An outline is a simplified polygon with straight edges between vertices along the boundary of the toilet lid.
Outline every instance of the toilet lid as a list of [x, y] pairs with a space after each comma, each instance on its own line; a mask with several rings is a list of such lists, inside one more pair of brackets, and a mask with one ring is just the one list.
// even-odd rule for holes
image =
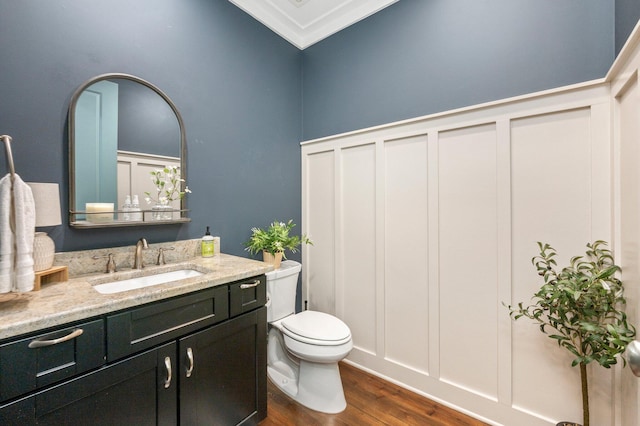
[[350, 338], [350, 330], [346, 324], [339, 319], [331, 315], [325, 313], [313, 311], [305, 311], [288, 317], [282, 321], [283, 331], [288, 331], [297, 335], [310, 339], [322, 341], [339, 341]]

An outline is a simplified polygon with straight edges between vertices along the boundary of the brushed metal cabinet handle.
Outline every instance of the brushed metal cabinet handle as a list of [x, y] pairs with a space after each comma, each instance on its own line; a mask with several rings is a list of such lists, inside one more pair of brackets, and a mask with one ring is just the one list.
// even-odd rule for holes
[[628, 362], [632, 371], [635, 376], [640, 377], [640, 341], [636, 340], [630, 343], [627, 347], [627, 352]]
[[69, 334], [63, 337], [57, 339], [47, 340], [34, 340], [29, 343], [28, 348], [37, 348], [50, 346], [65, 342], [73, 339], [83, 334], [83, 329], [80, 328], [75, 330]]
[[186, 372], [186, 376], [187, 378], [191, 377], [193, 371], [194, 365], [194, 361], [193, 352], [191, 348], [189, 346], [186, 351], [188, 362], [189, 360], [189, 365], [187, 368]]
[[172, 379], [172, 373], [171, 360], [169, 356], [166, 356], [164, 360], [165, 366], [167, 373], [167, 377], [164, 383], [164, 388], [166, 389], [170, 387]]
[[246, 289], [255, 287], [259, 285], [260, 284], [260, 280], [256, 280], [251, 283], [243, 284], [240, 285], [240, 289]]

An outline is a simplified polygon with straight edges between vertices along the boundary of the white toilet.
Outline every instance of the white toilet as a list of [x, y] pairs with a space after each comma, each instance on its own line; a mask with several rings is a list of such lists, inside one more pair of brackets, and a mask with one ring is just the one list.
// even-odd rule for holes
[[297, 402], [311, 409], [326, 413], [338, 413], [347, 408], [338, 366], [338, 362], [348, 355], [353, 346], [350, 330], [346, 324], [334, 316], [320, 312], [306, 311], [295, 314], [295, 300], [298, 277], [302, 264], [288, 260], [282, 262], [280, 269], [267, 273], [267, 318], [269, 325], [267, 367], [269, 379], [279, 388]]

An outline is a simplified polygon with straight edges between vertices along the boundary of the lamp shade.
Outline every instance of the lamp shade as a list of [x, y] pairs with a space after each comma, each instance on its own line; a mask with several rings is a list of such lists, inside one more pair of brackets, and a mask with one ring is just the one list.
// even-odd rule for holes
[[31, 188], [34, 200], [36, 213], [36, 221], [35, 226], [38, 227], [57, 226], [62, 224], [60, 207], [59, 184], [57, 183], [27, 183]]
[[[57, 183], [27, 183], [30, 187], [32, 192], [35, 206], [35, 227], [44, 227], [61, 225], [59, 186]], [[33, 251], [34, 271], [36, 272], [45, 270], [51, 268], [54, 262], [55, 250], [55, 245], [53, 240], [44, 232], [35, 232]]]

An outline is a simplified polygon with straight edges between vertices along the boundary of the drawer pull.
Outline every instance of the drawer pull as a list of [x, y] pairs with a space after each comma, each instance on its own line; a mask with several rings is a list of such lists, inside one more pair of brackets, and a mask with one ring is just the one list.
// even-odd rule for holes
[[164, 383], [164, 387], [165, 389], [170, 387], [172, 379], [172, 374], [171, 361], [170, 357], [166, 356], [164, 360], [165, 365], [167, 373], [167, 377]]
[[194, 365], [194, 361], [192, 349], [189, 347], [186, 352], [188, 361], [189, 361], [189, 365], [187, 368], [186, 372], [186, 376], [187, 378], [191, 377], [193, 371]]
[[240, 285], [240, 289], [244, 289], [253, 288], [259, 285], [260, 284], [260, 280], [256, 280], [251, 283], [243, 284]]
[[57, 339], [47, 340], [35, 340], [29, 343], [28, 348], [37, 348], [50, 346], [65, 342], [73, 339], [83, 334], [83, 329], [77, 329], [65, 336]]

